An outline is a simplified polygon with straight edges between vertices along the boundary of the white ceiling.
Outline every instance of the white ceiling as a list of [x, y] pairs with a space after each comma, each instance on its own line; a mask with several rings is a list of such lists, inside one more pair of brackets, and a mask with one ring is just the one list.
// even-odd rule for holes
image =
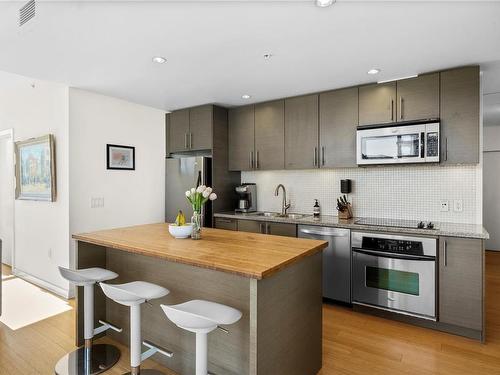
[[[168, 110], [206, 103], [236, 105], [369, 82], [375, 79], [365, 73], [374, 66], [383, 70], [376, 79], [395, 78], [455, 66], [500, 60], [500, 2], [363, 2], [343, 0], [328, 8], [315, 7], [312, 1], [126, 2], [71, 1], [67, 2], [38, 2], [36, 18], [20, 29], [17, 25], [17, 11], [23, 2], [0, 2], [0, 69], [40, 79], [55, 81]], [[156, 55], [165, 56], [169, 61], [162, 65], [152, 63], [151, 58]], [[270, 51], [274, 56], [266, 62], [261, 55]], [[251, 100], [243, 101], [241, 94], [252, 94]]]

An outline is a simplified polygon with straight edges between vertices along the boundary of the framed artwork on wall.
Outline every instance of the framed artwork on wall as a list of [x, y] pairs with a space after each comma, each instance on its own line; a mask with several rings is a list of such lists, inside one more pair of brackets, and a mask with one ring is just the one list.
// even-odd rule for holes
[[135, 170], [135, 147], [129, 146], [117, 145], [111, 144], [107, 144], [106, 150], [107, 160], [107, 169], [114, 170]]
[[56, 196], [55, 143], [53, 134], [49, 134], [41, 137], [20, 141], [15, 143], [16, 162], [16, 199], [21, 200], [52, 201], [56, 201]]

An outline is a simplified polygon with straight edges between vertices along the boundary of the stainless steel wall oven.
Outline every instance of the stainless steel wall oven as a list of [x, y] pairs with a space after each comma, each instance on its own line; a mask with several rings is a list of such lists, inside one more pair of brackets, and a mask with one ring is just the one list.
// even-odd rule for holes
[[364, 305], [432, 320], [436, 320], [436, 263], [437, 239], [426, 237], [415, 237], [376, 233], [352, 232], [351, 244], [352, 248], [352, 272], [353, 304]]

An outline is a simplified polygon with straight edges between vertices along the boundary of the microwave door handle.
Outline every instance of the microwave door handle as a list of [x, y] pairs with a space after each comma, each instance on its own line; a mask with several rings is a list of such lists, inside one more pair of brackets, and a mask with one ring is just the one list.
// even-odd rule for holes
[[411, 255], [405, 254], [391, 253], [380, 251], [370, 250], [358, 248], [352, 248], [352, 251], [358, 253], [375, 256], [394, 259], [410, 260], [423, 261], [434, 261], [436, 257], [430, 256], [421, 256]]

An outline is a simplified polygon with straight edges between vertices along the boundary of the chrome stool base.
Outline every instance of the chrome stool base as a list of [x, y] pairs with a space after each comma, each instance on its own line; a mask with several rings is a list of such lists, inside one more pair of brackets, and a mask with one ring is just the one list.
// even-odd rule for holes
[[165, 373], [158, 370], [152, 369], [139, 369], [141, 370], [137, 373], [131, 372], [124, 373], [123, 375], [138, 375], [136, 374], [145, 375], [166, 375]]
[[82, 347], [72, 352], [67, 354], [59, 360], [55, 367], [55, 375], [92, 375], [101, 373], [109, 369], [118, 362], [120, 356], [120, 352], [118, 348], [112, 345], [106, 344], [94, 344], [90, 351], [90, 359], [85, 358], [86, 348]]

